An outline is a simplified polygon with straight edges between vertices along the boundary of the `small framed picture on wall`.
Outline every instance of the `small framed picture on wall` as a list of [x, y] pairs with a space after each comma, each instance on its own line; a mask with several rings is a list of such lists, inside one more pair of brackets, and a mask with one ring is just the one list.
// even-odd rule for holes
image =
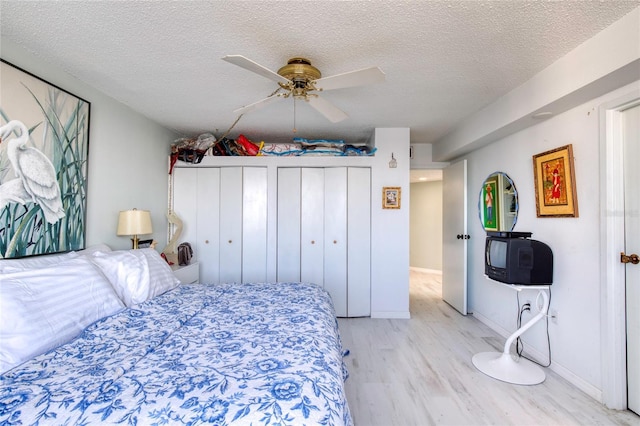
[[400, 209], [401, 203], [401, 187], [383, 187], [382, 196], [383, 209]]
[[578, 217], [578, 206], [576, 194], [576, 186], [574, 168], [574, 162], [572, 144], [547, 151], [533, 156], [534, 177], [536, 197], [536, 208], [538, 217]]

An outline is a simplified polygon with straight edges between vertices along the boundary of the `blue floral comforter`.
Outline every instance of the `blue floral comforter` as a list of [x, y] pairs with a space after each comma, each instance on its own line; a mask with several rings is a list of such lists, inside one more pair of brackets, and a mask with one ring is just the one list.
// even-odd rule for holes
[[314, 285], [301, 283], [265, 284], [183, 285], [159, 297], [101, 320], [90, 326], [75, 340], [11, 370], [0, 377], [0, 424], [218, 424], [291, 425], [314, 424], [339, 425], [352, 423], [343, 386], [346, 374], [342, 360], [342, 349], [332, 304], [327, 292]]

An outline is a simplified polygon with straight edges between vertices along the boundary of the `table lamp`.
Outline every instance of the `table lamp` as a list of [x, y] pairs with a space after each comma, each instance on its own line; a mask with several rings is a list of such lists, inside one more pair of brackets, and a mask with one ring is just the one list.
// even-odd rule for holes
[[132, 236], [133, 249], [138, 249], [139, 235], [150, 234], [153, 232], [152, 227], [150, 212], [146, 210], [139, 210], [135, 209], [120, 212], [117, 231], [117, 235], [122, 236]]

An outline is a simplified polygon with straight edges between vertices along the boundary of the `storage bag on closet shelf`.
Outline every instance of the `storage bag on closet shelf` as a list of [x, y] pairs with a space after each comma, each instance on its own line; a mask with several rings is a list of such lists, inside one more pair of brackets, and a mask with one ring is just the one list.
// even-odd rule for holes
[[178, 264], [183, 266], [185, 265], [189, 265], [191, 261], [193, 255], [193, 251], [190, 243], [186, 242], [182, 243], [178, 246]]

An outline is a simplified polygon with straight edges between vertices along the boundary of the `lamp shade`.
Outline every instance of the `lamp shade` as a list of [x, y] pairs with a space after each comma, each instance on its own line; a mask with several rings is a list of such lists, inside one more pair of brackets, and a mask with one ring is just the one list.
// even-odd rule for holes
[[133, 209], [134, 210], [121, 211], [119, 214], [119, 218], [117, 231], [117, 235], [139, 235], [150, 234], [153, 232], [152, 227], [150, 212], [145, 210], [141, 210]]

